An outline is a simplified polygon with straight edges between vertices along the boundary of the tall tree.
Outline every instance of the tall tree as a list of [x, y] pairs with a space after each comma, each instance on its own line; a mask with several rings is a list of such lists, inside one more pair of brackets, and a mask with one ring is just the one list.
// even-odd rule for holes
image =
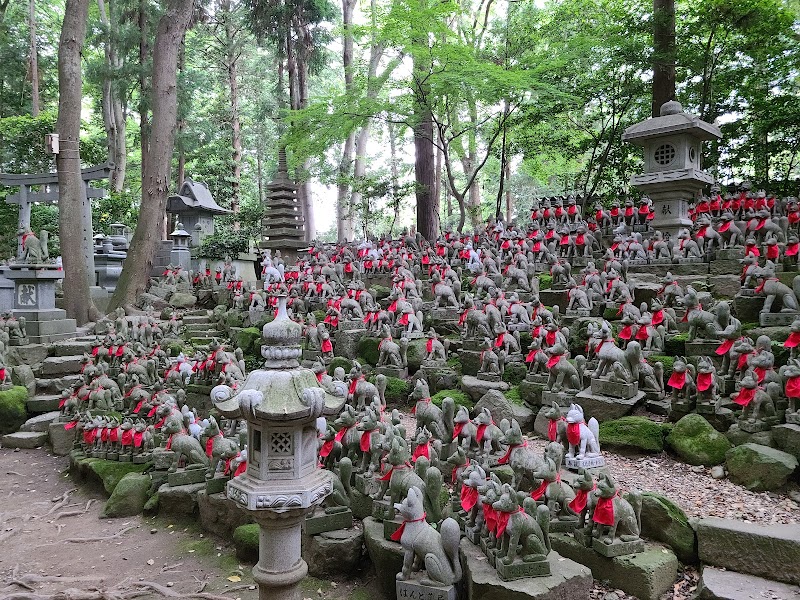
[[668, 101], [675, 99], [676, 40], [675, 25], [675, 0], [653, 0], [653, 75], [652, 98], [652, 117], [659, 117], [661, 105]]
[[31, 115], [36, 118], [39, 114], [40, 110], [39, 75], [38, 56], [38, 49], [36, 33], [36, 7], [35, 0], [29, 0], [29, 32], [30, 36], [29, 67], [32, 91], [31, 100]]
[[142, 164], [142, 194], [140, 214], [126, 262], [108, 309], [132, 304], [140, 293], [146, 289], [152, 264], [160, 243], [165, 222], [165, 212], [177, 120], [177, 65], [180, 46], [191, 19], [194, 5], [194, 0], [166, 0], [164, 13], [159, 20], [153, 46], [152, 71], [152, 105], [151, 137], [148, 150]]
[[124, 187], [127, 163], [126, 126], [127, 117], [125, 105], [119, 82], [119, 73], [122, 68], [122, 59], [117, 49], [117, 40], [114, 32], [119, 26], [118, 20], [121, 16], [115, 6], [115, 2], [109, 1], [107, 9], [106, 0], [97, 0], [100, 20], [103, 32], [104, 66], [101, 85], [102, 89], [101, 105], [108, 146], [108, 157], [113, 166], [110, 176], [111, 189], [119, 193]]
[[56, 129], [59, 135], [60, 151], [56, 158], [59, 188], [59, 225], [61, 249], [65, 276], [70, 285], [64, 286], [64, 303], [68, 316], [75, 319], [81, 325], [98, 315], [90, 296], [89, 277], [95, 274], [87, 272], [86, 251], [92, 245], [92, 229], [91, 218], [86, 223], [86, 216], [91, 214], [81, 174], [81, 162], [79, 145], [80, 137], [82, 87], [81, 55], [86, 33], [89, 0], [67, 0], [65, 9], [58, 54], [59, 88], [58, 118]]

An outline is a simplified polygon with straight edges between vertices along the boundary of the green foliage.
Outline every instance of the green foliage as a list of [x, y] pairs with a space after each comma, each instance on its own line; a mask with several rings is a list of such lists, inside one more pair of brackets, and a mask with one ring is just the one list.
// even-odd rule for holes
[[508, 363], [505, 367], [502, 380], [509, 383], [513, 386], [517, 385], [523, 380], [524, 380], [527, 374], [527, 368], [524, 363]]
[[460, 390], [446, 389], [447, 390], [442, 390], [435, 394], [431, 399], [436, 406], [441, 407], [444, 398], [449, 397], [453, 399], [457, 408], [459, 406], [464, 406], [470, 413], [474, 408], [474, 403], [470, 397], [467, 394]]
[[26, 402], [28, 398], [27, 388], [21, 386], [15, 386], [7, 390], [0, 391], [0, 434], [7, 434], [17, 431], [26, 419]]
[[236, 343], [237, 347], [241, 348], [245, 355], [258, 355], [260, 358], [260, 352], [261, 330], [255, 327], [249, 327], [238, 331]]
[[657, 362], [662, 364], [664, 369], [664, 377], [665, 383], [672, 374], [673, 368], [674, 356], [672, 355], [668, 356], [666, 355], [656, 355], [652, 354], [647, 357], [647, 363], [653, 364]]
[[524, 406], [524, 402], [520, 395], [519, 388], [516, 386], [504, 393], [505, 397], [512, 403], [520, 406]]
[[347, 376], [352, 368], [353, 364], [351, 360], [341, 357], [335, 356], [331, 361], [328, 367], [328, 374], [332, 376], [334, 372], [337, 367], [342, 367], [344, 370]]
[[547, 274], [541, 274], [537, 276], [539, 283], [539, 289], [542, 290], [550, 289], [552, 285], [552, 276]]
[[245, 232], [238, 232], [231, 230], [224, 229], [216, 230], [215, 228], [215, 233], [205, 238], [202, 243], [197, 253], [198, 256], [214, 260], [223, 260], [227, 257], [235, 258], [241, 253], [247, 252], [249, 248], [249, 238]]
[[364, 358], [366, 362], [372, 365], [376, 365], [379, 357], [379, 352], [378, 348], [380, 341], [379, 339], [370, 337], [362, 337], [358, 343], [358, 355]]
[[615, 420], [605, 421], [600, 424], [600, 445], [636, 451], [653, 452], [661, 452], [664, 447], [664, 433], [661, 425], [644, 417], [628, 416]]
[[[387, 386], [385, 392], [385, 399], [388, 404], [401, 404], [406, 403], [409, 395], [413, 388], [411, 383], [406, 380], [393, 377], [387, 377]], [[375, 378], [370, 376], [370, 381], [374, 382]]]
[[667, 355], [672, 356], [682, 356], [686, 354], [685, 344], [688, 340], [688, 333], [679, 333], [666, 339], [664, 346], [665, 346], [664, 350]]

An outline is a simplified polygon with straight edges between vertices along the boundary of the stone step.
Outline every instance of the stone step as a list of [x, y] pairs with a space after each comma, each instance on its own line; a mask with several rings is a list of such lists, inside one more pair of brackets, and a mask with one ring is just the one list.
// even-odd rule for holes
[[47, 443], [48, 436], [48, 432], [17, 432], [2, 436], [2, 446], [5, 448], [12, 448], [31, 449], [40, 447]]
[[184, 324], [185, 329], [187, 332], [202, 331], [206, 331], [213, 328], [212, 324], [208, 321], [204, 321], [206, 322], [201, 322]]
[[767, 598], [785, 600], [791, 600], [800, 596], [800, 590], [794, 586], [732, 571], [705, 566], [699, 583], [697, 600], [738, 600], [744, 598]]
[[52, 378], [37, 378], [36, 384], [37, 388], [37, 396], [40, 394], [60, 394], [60, 392], [69, 387], [74, 383], [82, 380], [82, 376], [79, 374], [73, 374]]
[[46, 413], [40, 414], [29, 419], [20, 427], [20, 431], [25, 432], [47, 432], [49, 429], [49, 425], [60, 416], [60, 411], [55, 410]]
[[66, 375], [80, 373], [82, 366], [83, 354], [75, 354], [77, 355], [57, 356], [49, 357], [43, 361], [41, 372], [42, 377], [49, 377], [61, 375]]
[[184, 326], [188, 326], [198, 324], [207, 324], [211, 322], [210, 318], [205, 314], [203, 315], [184, 315], [182, 319]]
[[53, 411], [58, 410], [61, 396], [60, 394], [39, 394], [34, 397], [27, 400], [26, 404], [27, 412], [33, 414], [47, 413]]
[[90, 340], [71, 339], [66, 341], [61, 341], [53, 344], [54, 353], [56, 357], [69, 356], [81, 356], [85, 353], [91, 353], [94, 345], [94, 337]]
[[[800, 564], [800, 525], [779, 525], [761, 526], [744, 522], [715, 518], [692, 519], [691, 524], [697, 534], [699, 559], [705, 564], [727, 569], [741, 573], [797, 585], [800, 584], [800, 569], [790, 567]], [[757, 561], [754, 557], [764, 557]]]

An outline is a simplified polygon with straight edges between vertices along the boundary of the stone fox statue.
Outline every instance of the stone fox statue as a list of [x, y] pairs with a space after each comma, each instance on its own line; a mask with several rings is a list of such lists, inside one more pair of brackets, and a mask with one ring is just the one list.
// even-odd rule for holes
[[422, 491], [417, 487], [411, 487], [402, 503], [394, 504], [404, 524], [392, 535], [392, 539], [399, 542], [403, 549], [403, 570], [395, 577], [400, 581], [409, 579], [414, 564], [424, 564], [426, 576], [419, 581], [424, 585], [433, 586], [447, 586], [458, 582], [463, 578], [459, 555], [460, 532], [458, 523], [453, 518], [448, 518], [443, 521], [438, 531], [425, 521], [425, 513]]

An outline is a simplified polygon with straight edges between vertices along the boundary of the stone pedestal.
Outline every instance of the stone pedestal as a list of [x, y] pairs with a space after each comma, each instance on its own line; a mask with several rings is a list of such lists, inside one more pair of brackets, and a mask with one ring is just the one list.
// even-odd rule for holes
[[302, 591], [297, 584], [307, 576], [309, 566], [301, 557], [301, 525], [305, 517], [305, 509], [300, 509], [279, 513], [265, 511], [252, 514], [260, 526], [259, 545], [259, 561], [252, 570], [254, 580], [259, 586], [259, 600], [301, 600], [303, 596]]
[[404, 379], [408, 377], [408, 369], [394, 366], [380, 366], [375, 369], [377, 373], [382, 374], [388, 377], [392, 377], [397, 378]]
[[0, 312], [5, 312], [14, 309], [15, 287], [14, 282], [5, 276], [5, 270], [4, 268], [0, 274]]
[[790, 312], [768, 313], [761, 312], [759, 315], [759, 324], [763, 327], [772, 327], [787, 326], [791, 325], [794, 320], [800, 318], [800, 313], [796, 312]]
[[455, 585], [451, 585], [444, 587], [423, 585], [418, 580], [410, 579], [408, 581], [396, 581], [396, 596], [397, 600], [414, 600], [418, 599], [433, 600], [457, 600], [457, 595]]
[[13, 315], [18, 318], [24, 317], [26, 321], [26, 329], [29, 343], [48, 343], [74, 336], [76, 329], [75, 319], [67, 319], [65, 311], [55, 307], [55, 282], [64, 278], [64, 272], [57, 269], [52, 265], [10, 265], [4, 275], [15, 283]]
[[599, 378], [591, 378], [591, 390], [593, 394], [621, 398], [628, 398], [636, 396], [639, 392], [638, 387], [638, 383], [628, 383], [614, 382]]
[[316, 534], [342, 529], [350, 529], [353, 525], [353, 515], [352, 510], [348, 509], [330, 514], [327, 514], [322, 510], [317, 509], [314, 513], [308, 514], [304, 522], [304, 526], [306, 535], [318, 535]]

